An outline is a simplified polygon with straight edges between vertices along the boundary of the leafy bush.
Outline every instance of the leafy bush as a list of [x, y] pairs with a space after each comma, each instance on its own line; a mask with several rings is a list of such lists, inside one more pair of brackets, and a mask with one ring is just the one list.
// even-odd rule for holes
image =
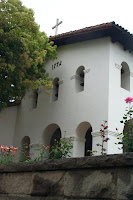
[[[123, 144], [123, 147], [122, 147], [125, 153], [126, 152], [133, 152], [133, 127], [132, 120], [133, 120], [132, 116], [133, 110], [133, 106], [130, 104], [133, 102], [133, 98], [131, 97], [127, 97], [125, 100], [125, 101], [128, 105], [127, 109], [126, 107], [126, 112], [123, 117], [123, 119], [119, 122], [122, 123], [124, 125], [124, 129], [122, 133], [118, 133], [117, 136], [117, 140], [118, 138], [119, 140], [121, 141], [115, 144]], [[117, 127], [116, 130], [118, 131]]]
[[71, 150], [73, 147], [72, 143], [65, 138], [61, 139], [58, 143], [56, 140], [56, 144], [50, 148], [49, 154], [48, 155], [48, 159], [58, 159], [62, 158], [71, 157]]

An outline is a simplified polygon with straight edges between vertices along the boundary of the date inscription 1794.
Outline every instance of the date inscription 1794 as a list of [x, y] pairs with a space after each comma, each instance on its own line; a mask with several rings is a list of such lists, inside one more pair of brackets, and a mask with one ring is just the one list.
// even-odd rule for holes
[[61, 66], [62, 65], [62, 61], [58, 61], [58, 62], [52, 65], [52, 70], [56, 68], [57, 67]]

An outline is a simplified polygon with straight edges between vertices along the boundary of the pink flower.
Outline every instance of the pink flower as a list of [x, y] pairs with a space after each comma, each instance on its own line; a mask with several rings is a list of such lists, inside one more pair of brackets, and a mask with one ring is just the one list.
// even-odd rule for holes
[[104, 138], [106, 136], [104, 134], [100, 134], [102, 135], [100, 136]]
[[126, 103], [130, 103], [133, 102], [133, 98], [132, 97], [128, 97], [125, 99]]
[[48, 146], [44, 149], [49, 150], [51, 148]]
[[28, 159], [31, 159], [31, 156], [29, 154]]
[[109, 126], [105, 126], [104, 129], [107, 129], [108, 127]]
[[105, 127], [103, 126], [105, 125], [101, 124], [102, 127]]
[[18, 151], [18, 147], [14, 147], [12, 146], [8, 148], [12, 151]]
[[4, 147], [3, 147], [2, 151], [4, 152], [8, 152], [9, 148], [6, 146]]
[[11, 155], [15, 155], [15, 150], [10, 150], [10, 152], [13, 154]]
[[0, 150], [4, 148], [4, 145], [0, 145]]

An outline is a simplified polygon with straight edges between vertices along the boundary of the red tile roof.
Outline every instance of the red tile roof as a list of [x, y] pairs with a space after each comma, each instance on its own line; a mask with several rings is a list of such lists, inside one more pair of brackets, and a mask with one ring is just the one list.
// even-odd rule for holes
[[94, 39], [111, 36], [112, 42], [118, 42], [122, 44], [125, 50], [133, 51], [133, 34], [131, 34], [125, 29], [120, 26], [114, 22], [108, 22], [110, 23], [106, 23], [94, 26], [88, 27], [81, 29], [64, 33], [55, 36], [51, 36], [50, 39], [51, 40], [58, 46], [80, 42], [88, 40]]

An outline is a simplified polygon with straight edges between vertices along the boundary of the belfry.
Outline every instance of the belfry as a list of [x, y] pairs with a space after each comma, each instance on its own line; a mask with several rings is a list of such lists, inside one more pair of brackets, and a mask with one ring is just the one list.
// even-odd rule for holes
[[37, 96], [30, 90], [26, 95], [20, 105], [6, 108], [0, 115], [0, 139], [2, 144], [7, 145], [12, 145], [21, 146], [26, 138], [29, 144], [41, 144], [48, 145], [52, 144], [54, 139], [60, 140], [62, 138], [70, 138], [73, 144], [72, 156], [75, 157], [89, 156], [88, 150], [97, 151], [96, 154], [100, 156], [100, 149], [96, 144], [101, 142], [100, 126], [103, 120], [107, 120], [109, 128], [106, 130], [106, 134], [109, 140], [105, 145], [107, 154], [121, 153], [122, 152], [115, 143], [117, 142], [116, 127], [121, 131], [125, 128], [120, 123], [126, 108], [124, 100], [127, 96], [133, 96], [133, 35], [123, 28], [114, 22], [111, 22], [90, 27], [53, 36], [49, 38], [57, 45], [58, 55], [57, 59], [46, 63], [46, 70], [51, 78], [53, 78], [53, 88], [50, 96], [46, 95], [42, 90], [38, 90]]

